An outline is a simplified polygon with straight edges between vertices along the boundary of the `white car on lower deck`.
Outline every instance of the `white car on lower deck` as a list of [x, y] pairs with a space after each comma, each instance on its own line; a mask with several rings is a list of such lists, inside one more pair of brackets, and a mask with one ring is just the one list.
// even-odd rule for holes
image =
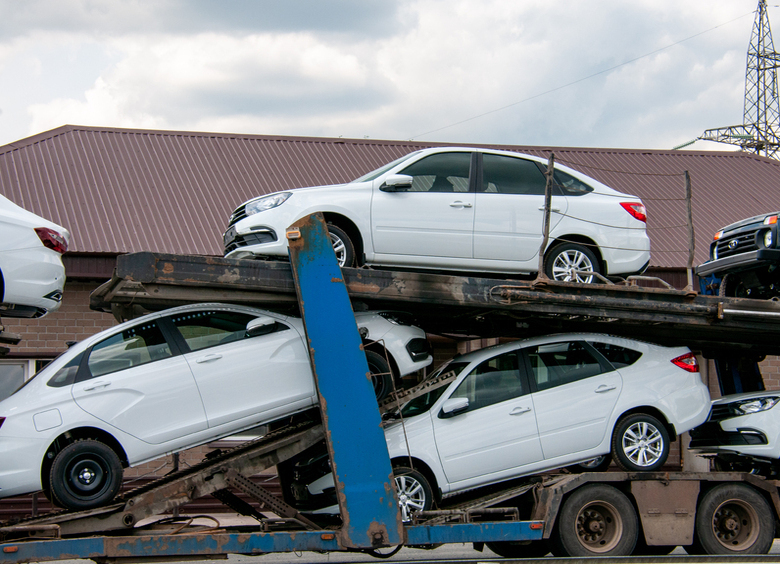
[[[302, 319], [242, 306], [219, 304], [196, 304], [150, 314], [103, 331], [69, 348], [8, 398], [0, 402], [0, 498], [41, 490], [63, 508], [85, 509], [110, 503], [121, 485], [123, 467], [133, 466], [304, 411], [318, 404]], [[432, 362], [425, 333], [391, 312], [362, 312], [355, 315], [377, 396], [387, 392], [392, 380], [423, 368]]]

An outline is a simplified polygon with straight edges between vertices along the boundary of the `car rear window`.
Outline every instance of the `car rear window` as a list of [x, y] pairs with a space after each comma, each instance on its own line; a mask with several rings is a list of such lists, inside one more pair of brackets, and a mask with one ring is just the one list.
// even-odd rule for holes
[[642, 356], [641, 352], [614, 344], [601, 342], [591, 342], [590, 344], [597, 350], [617, 369], [632, 365]]

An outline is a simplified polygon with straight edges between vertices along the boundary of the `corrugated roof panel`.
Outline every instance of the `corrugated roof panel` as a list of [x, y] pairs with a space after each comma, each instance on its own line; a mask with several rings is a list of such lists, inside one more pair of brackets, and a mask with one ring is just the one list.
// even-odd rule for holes
[[[456, 144], [224, 134], [66, 126], [0, 147], [0, 192], [17, 204], [67, 227], [73, 235], [71, 251], [82, 253], [119, 253], [146, 250], [177, 253], [221, 255], [221, 234], [233, 209], [247, 199], [280, 190], [349, 181], [411, 151], [430, 146], [452, 146]], [[735, 153], [493, 145], [489, 146], [547, 157], [554, 151], [557, 162], [581, 171], [618, 190], [642, 197], [648, 209], [648, 230], [652, 243], [652, 265], [658, 267], [684, 267], [688, 258], [684, 171], [689, 171], [692, 182], [697, 264], [706, 260], [713, 232], [731, 222], [767, 211], [780, 210], [780, 162], [745, 153]]]

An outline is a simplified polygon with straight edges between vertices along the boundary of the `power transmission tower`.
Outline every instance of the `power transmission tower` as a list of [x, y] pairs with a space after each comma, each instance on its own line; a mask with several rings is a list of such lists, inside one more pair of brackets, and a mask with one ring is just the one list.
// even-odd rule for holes
[[774, 49], [767, 9], [766, 0], [759, 0], [747, 56], [747, 64], [743, 124], [741, 125], [706, 130], [698, 139], [731, 144], [740, 146], [743, 150], [775, 158], [780, 150], [780, 101], [778, 97], [778, 86], [777, 71], [780, 61], [780, 55]]

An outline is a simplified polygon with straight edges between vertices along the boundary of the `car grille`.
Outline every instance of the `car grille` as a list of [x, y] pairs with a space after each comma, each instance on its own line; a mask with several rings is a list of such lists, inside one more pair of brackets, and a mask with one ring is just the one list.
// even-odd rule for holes
[[240, 205], [232, 214], [228, 226], [228, 228], [232, 226], [238, 222], [246, 217], [245, 205]]
[[734, 236], [719, 240], [716, 245], [717, 251], [717, 258], [719, 259], [734, 255], [756, 250], [757, 249], [755, 232], [737, 234]]

